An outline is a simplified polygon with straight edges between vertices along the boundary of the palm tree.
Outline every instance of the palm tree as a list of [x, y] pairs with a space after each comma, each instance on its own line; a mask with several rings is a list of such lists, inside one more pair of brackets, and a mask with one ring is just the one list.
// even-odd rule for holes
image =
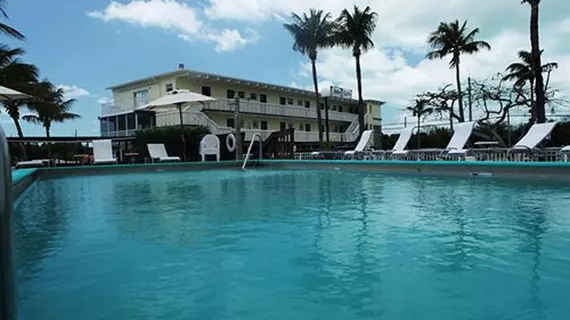
[[[0, 44], [0, 85], [34, 96], [35, 86], [37, 82], [39, 72], [36, 66], [21, 62], [20, 58], [25, 52], [20, 48], [12, 49], [5, 45]], [[13, 120], [20, 138], [23, 137], [23, 132], [19, 120], [21, 107], [25, 105], [26, 101], [8, 101], [3, 103], [4, 108], [7, 113]]]
[[[538, 114], [536, 109], [534, 97], [535, 97], [534, 87], [535, 83], [535, 74], [534, 72], [532, 55], [529, 51], [522, 50], [517, 53], [520, 60], [521, 61], [510, 64], [506, 69], [508, 73], [504, 76], [503, 80], [514, 81], [515, 86], [519, 88], [523, 87], [528, 81], [530, 88], [530, 96], [532, 120], [535, 121]], [[542, 72], [549, 72], [554, 69], [558, 68], [558, 64], [555, 62], [551, 62], [542, 66]], [[540, 54], [542, 54], [541, 50]]]
[[460, 67], [460, 54], [472, 54], [484, 49], [491, 50], [490, 45], [484, 41], [476, 41], [475, 37], [479, 32], [479, 27], [467, 33], [467, 20], [461, 26], [458, 20], [456, 21], [448, 23], [442, 21], [436, 31], [432, 32], [428, 38], [428, 44], [435, 50], [427, 54], [427, 58], [432, 59], [442, 59], [451, 54], [451, 59], [449, 63], [450, 68], [456, 68], [456, 79], [458, 95], [459, 115], [461, 122], [465, 121], [464, 114], [461, 86]]
[[[0, 23], [0, 33], [2, 33], [9, 36], [19, 40], [25, 40], [25, 36], [17, 30], [3, 23]], [[5, 0], [0, 0], [0, 16], [4, 16], [2, 17], [7, 18], [9, 17], [4, 9], [5, 5]]]
[[421, 143], [420, 140], [420, 134], [421, 118], [426, 116], [430, 114], [434, 111], [434, 108], [428, 106], [428, 102], [422, 99], [416, 99], [413, 105], [406, 108], [408, 111], [412, 111], [414, 117], [417, 117], [417, 145], [419, 150], [420, 148]]
[[356, 71], [359, 106], [359, 122], [360, 136], [364, 131], [364, 114], [365, 110], [363, 101], [362, 90], [362, 79], [360, 61], [361, 54], [373, 48], [374, 44], [371, 38], [376, 26], [377, 15], [368, 5], [364, 10], [360, 10], [355, 4], [353, 13], [344, 8], [337, 20], [338, 26], [338, 31], [336, 37], [337, 43], [343, 47], [352, 49], [352, 53], [356, 61]]
[[[539, 41], [539, 8], [540, 0], [522, 0], [522, 3], [527, 3], [531, 6], [530, 29], [531, 53], [533, 65], [538, 66], [542, 66], [541, 57], [541, 53]], [[539, 67], [534, 69], [535, 85], [535, 98], [537, 117], [537, 122], [542, 123], [546, 122], [546, 112], [545, 105], [546, 101], [544, 84], [544, 80], [542, 75], [542, 71]]]
[[331, 16], [330, 13], [325, 14], [322, 10], [310, 9], [309, 14], [304, 13], [302, 17], [292, 12], [291, 24], [284, 24], [284, 28], [293, 36], [294, 40], [293, 50], [305, 55], [310, 59], [312, 67], [312, 72], [316, 101], [317, 114], [319, 138], [319, 143], [323, 142], [322, 118], [321, 113], [318, 84], [317, 75], [316, 63], [318, 51], [320, 49], [328, 48], [333, 46], [334, 25], [330, 20]]
[[40, 85], [43, 89], [37, 100], [28, 103], [28, 107], [35, 112], [35, 114], [25, 115], [23, 119], [31, 123], [42, 125], [45, 129], [46, 133], [46, 137], [50, 138], [50, 130], [53, 122], [62, 122], [75, 119], [80, 118], [79, 114], [71, 113], [70, 110], [77, 100], [71, 99], [65, 100], [63, 89], [54, 87], [50, 82], [44, 80]]

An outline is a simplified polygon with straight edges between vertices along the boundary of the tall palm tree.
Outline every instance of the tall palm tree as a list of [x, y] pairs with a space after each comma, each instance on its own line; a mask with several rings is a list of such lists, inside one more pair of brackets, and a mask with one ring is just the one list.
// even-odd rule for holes
[[449, 63], [450, 68], [456, 68], [456, 80], [458, 95], [459, 117], [461, 118], [461, 122], [465, 121], [461, 88], [460, 65], [460, 58], [461, 54], [472, 54], [484, 49], [490, 50], [491, 48], [487, 42], [475, 40], [475, 36], [480, 32], [479, 28], [476, 28], [471, 31], [467, 32], [467, 21], [460, 24], [458, 20], [449, 23], [441, 22], [436, 31], [432, 32], [428, 38], [428, 44], [435, 50], [427, 54], [427, 58], [432, 59], [442, 59], [451, 54], [451, 59]]
[[51, 83], [45, 81], [40, 84], [43, 87], [42, 94], [38, 96], [38, 99], [29, 103], [28, 106], [36, 114], [24, 115], [23, 119], [31, 123], [42, 125], [45, 129], [46, 133], [46, 137], [50, 138], [50, 130], [53, 122], [62, 122], [79, 118], [79, 115], [71, 112], [70, 111], [76, 101], [75, 99], [71, 99], [65, 100], [63, 89], [54, 87]]
[[[25, 53], [23, 49], [19, 48], [13, 49], [5, 45], [0, 44], [0, 85], [31, 95], [34, 95], [35, 87], [38, 81], [38, 74], [39, 72], [36, 66], [21, 62], [20, 57]], [[23, 137], [23, 132], [19, 121], [21, 108], [25, 105], [26, 101], [8, 101], [3, 103], [4, 108], [7, 113], [13, 120], [17, 130], [19, 137]]]
[[[0, 33], [2, 33], [9, 36], [19, 40], [25, 40], [25, 39], [24, 35], [17, 30], [5, 24], [0, 22]], [[9, 17], [4, 9], [6, 1], [4, 0], [0, 0], [0, 16], [4, 16], [2, 17], [7, 18]]]
[[[520, 88], [529, 83], [530, 89], [530, 96], [532, 119], [535, 122], [538, 115], [535, 104], [535, 94], [534, 90], [535, 82], [535, 76], [533, 64], [532, 53], [522, 50], [517, 53], [520, 60], [521, 61], [510, 64], [506, 69], [508, 73], [504, 76], [503, 80], [514, 81], [515, 86]], [[554, 69], [558, 68], [558, 64], [554, 62], [543, 64], [541, 72], [548, 72]], [[541, 50], [540, 54], [542, 54]]]
[[309, 14], [304, 13], [301, 17], [293, 12], [291, 18], [292, 22], [288, 24], [284, 24], [284, 28], [293, 36], [294, 40], [293, 50], [305, 55], [310, 59], [312, 67], [312, 72], [316, 101], [317, 114], [319, 138], [319, 143], [323, 142], [322, 118], [321, 111], [317, 75], [316, 62], [319, 49], [328, 48], [334, 46], [334, 25], [331, 21], [331, 16], [329, 12], [325, 14], [322, 10], [310, 9]]
[[413, 116], [417, 118], [417, 145], [419, 150], [421, 146], [420, 138], [421, 126], [421, 118], [426, 116], [430, 114], [434, 111], [434, 108], [429, 106], [427, 101], [420, 99], [416, 99], [413, 105], [406, 108], [407, 110], [412, 112]]
[[[538, 66], [542, 66], [541, 57], [541, 53], [539, 41], [539, 8], [540, 0], [522, 0], [522, 3], [527, 3], [531, 6], [530, 29], [531, 53], [533, 65]], [[537, 123], [542, 123], [546, 122], [546, 110], [545, 105], [546, 101], [544, 84], [544, 80], [542, 75], [542, 71], [539, 67], [534, 69], [535, 85], [534, 89], [535, 93], [537, 118]]]
[[361, 54], [373, 48], [374, 44], [372, 40], [372, 35], [376, 27], [377, 13], [372, 11], [368, 5], [364, 10], [361, 10], [355, 5], [352, 13], [344, 9], [337, 20], [338, 26], [337, 38], [336, 40], [338, 44], [346, 48], [351, 48], [356, 62], [356, 71], [359, 106], [359, 122], [360, 136], [364, 131], [364, 114], [365, 110], [362, 93], [362, 79], [360, 61]]

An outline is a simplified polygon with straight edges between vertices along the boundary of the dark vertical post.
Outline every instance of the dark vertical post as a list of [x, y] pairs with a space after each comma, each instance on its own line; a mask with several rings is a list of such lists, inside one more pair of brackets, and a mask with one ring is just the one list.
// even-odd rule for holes
[[243, 147], [242, 144], [243, 144], [241, 132], [240, 111], [240, 101], [238, 96], [237, 95], [234, 99], [234, 121], [236, 144], [236, 151], [235, 149], [236, 160], [242, 160]]
[[186, 156], [186, 141], [185, 136], [183, 122], [182, 109], [182, 104], [180, 103], [178, 104], [177, 104], [179, 111], [180, 124], [181, 136], [183, 151], [183, 159], [184, 163], [187, 159]]
[[[330, 142], [329, 133], [329, 113], [328, 100], [328, 96], [325, 96], [324, 99], [325, 117], [326, 136], [326, 139], [327, 143]], [[320, 107], [319, 105], [318, 107]]]
[[472, 96], [471, 83], [471, 79], [472, 78], [468, 77], [468, 104], [469, 120], [471, 123], [472, 119]]

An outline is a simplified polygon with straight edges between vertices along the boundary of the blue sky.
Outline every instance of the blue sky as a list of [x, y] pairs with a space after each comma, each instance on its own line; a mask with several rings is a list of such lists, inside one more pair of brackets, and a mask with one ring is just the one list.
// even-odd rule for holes
[[[66, 86], [69, 95], [77, 98], [78, 102], [74, 109], [83, 118], [53, 127], [52, 135], [70, 135], [77, 129], [79, 135], [98, 134], [99, 101], [111, 94], [105, 88], [111, 85], [175, 69], [178, 63], [184, 63], [187, 68], [226, 75], [306, 88], [311, 85], [306, 58], [291, 50], [292, 40], [282, 27], [290, 12], [303, 12], [314, 6], [336, 14], [343, 8], [358, 4], [370, 4], [380, 17], [374, 39], [377, 47], [363, 57], [365, 97], [389, 101], [383, 117], [390, 123], [401, 118], [401, 109], [414, 94], [453, 81], [453, 74], [446, 66], [446, 61], [423, 61], [426, 50], [425, 37], [441, 20], [464, 19], [481, 28], [481, 36], [493, 44], [492, 52], [466, 58], [464, 72], [476, 77], [485, 77], [501, 70], [516, 57], [516, 51], [528, 45], [528, 8], [516, 0], [448, 0], [452, 5], [433, 11], [434, 6], [441, 6], [441, 0], [385, 0], [381, 1], [311, 0], [292, 0], [285, 2], [269, 0], [209, 0], [195, 1], [173, 0], [81, 0], [67, 1], [7, 0], [8, 24], [20, 30], [28, 38], [24, 43], [3, 38], [10, 45], [23, 47], [27, 52], [24, 60], [38, 65], [42, 75], [58, 85]], [[561, 68], [553, 80], [564, 92], [570, 85], [570, 45], [560, 43], [570, 37], [570, 19], [562, 12], [570, 12], [570, 6], [563, 0], [543, 0], [543, 43], [547, 47], [546, 56], [559, 62]], [[320, 54], [318, 66], [322, 85], [333, 84], [355, 88], [354, 63], [349, 51], [334, 49]], [[43, 128], [25, 123], [23, 132], [28, 136], [43, 135]], [[9, 135], [15, 135], [14, 125], [4, 114], [0, 120]]]

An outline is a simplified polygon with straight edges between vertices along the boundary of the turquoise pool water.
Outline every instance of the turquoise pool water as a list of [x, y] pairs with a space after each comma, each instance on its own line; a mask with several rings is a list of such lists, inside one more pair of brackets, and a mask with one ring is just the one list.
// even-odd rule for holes
[[570, 190], [568, 185], [489, 179], [463, 179], [341, 171], [218, 170], [214, 171], [87, 176], [40, 180], [23, 194], [17, 203], [15, 227], [20, 318], [27, 319], [434, 319], [567, 319], [570, 309]]

